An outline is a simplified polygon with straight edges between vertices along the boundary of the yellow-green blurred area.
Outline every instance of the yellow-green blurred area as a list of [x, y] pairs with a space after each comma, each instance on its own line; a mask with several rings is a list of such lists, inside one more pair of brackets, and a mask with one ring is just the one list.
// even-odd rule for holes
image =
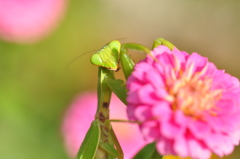
[[[75, 61], [68, 65], [70, 61], [82, 54], [92, 50], [97, 50], [111, 40], [118, 39], [122, 42], [133, 42], [142, 44], [151, 47], [153, 41], [160, 36], [170, 41], [180, 49], [189, 52], [197, 52], [216, 64], [219, 69], [224, 69], [232, 75], [240, 78], [240, 53], [239, 49], [240, 43], [240, 1], [208, 0], [197, 1], [193, 0], [130, 0], [126, 1], [114, 0], [73, 0], [69, 2], [66, 14], [59, 27], [49, 36], [43, 40], [35, 44], [17, 44], [0, 41], [0, 159], [67, 159], [60, 130], [63, 114], [69, 104], [75, 95], [83, 91], [92, 90], [96, 90], [97, 78], [97, 67], [92, 65], [89, 60], [94, 51], [86, 54]], [[237, 147], [232, 155], [225, 157], [229, 159], [240, 159], [240, 147]], [[145, 56], [143, 53], [131, 52], [136, 61]], [[115, 73], [118, 78], [122, 77], [122, 73]], [[218, 159], [215, 155], [214, 159]]]

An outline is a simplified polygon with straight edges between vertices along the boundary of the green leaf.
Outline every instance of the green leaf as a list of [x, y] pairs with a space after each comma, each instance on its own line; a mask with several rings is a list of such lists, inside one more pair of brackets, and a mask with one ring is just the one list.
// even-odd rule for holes
[[100, 134], [101, 132], [99, 122], [98, 120], [94, 120], [91, 125], [89, 130], [88, 131], [82, 144], [75, 159], [92, 159], [94, 158], [99, 144], [100, 138]]
[[109, 154], [116, 158], [118, 158], [119, 157], [119, 153], [118, 152], [114, 147], [114, 146], [109, 143], [103, 143], [99, 145], [102, 149], [103, 149]]
[[133, 159], [151, 159], [152, 156], [155, 150], [155, 142], [153, 143], [148, 144], [144, 147], [135, 155]]
[[156, 147], [152, 154], [150, 158], [151, 159], [162, 159], [164, 157], [162, 156], [161, 156], [157, 150], [156, 151]]
[[127, 105], [126, 96], [127, 98], [127, 90], [123, 80], [117, 79], [107, 78], [105, 81], [110, 88], [122, 102], [126, 105]]

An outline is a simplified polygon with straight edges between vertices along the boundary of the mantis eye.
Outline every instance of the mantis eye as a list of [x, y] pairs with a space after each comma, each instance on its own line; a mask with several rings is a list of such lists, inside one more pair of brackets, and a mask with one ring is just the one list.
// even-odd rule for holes
[[96, 54], [92, 55], [91, 59], [91, 63], [98, 66], [102, 66], [103, 62], [99, 54]]
[[119, 53], [121, 45], [119, 41], [115, 40], [112, 41], [106, 45], [101, 49], [94, 54], [91, 58], [91, 63], [98, 66], [104, 67], [110, 70], [118, 70], [119, 68]]
[[120, 52], [120, 49], [121, 45], [119, 41], [115, 40], [112, 41], [107, 45], [114, 51]]

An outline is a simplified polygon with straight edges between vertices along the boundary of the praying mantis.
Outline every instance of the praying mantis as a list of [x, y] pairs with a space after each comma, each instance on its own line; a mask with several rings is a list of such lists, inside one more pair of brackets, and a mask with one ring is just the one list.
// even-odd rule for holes
[[[118, 71], [120, 68], [120, 63], [126, 79], [130, 76], [135, 64], [128, 54], [128, 49], [144, 52], [152, 57], [153, 57], [149, 49], [142, 45], [134, 43], [127, 43], [121, 44], [118, 40], [113, 40], [104, 46], [94, 54], [92, 55], [91, 59], [91, 63], [98, 66], [98, 85], [97, 89], [98, 95], [98, 101], [97, 110], [95, 115], [95, 119], [92, 123], [78, 152], [76, 159], [116, 159], [114, 158], [123, 159], [124, 157], [123, 152], [111, 125], [111, 121], [109, 118], [109, 106], [112, 90], [125, 105], [127, 105], [126, 98], [126, 89], [123, 81], [115, 79], [114, 75], [114, 71]], [[154, 48], [160, 45], [165, 45], [171, 49], [175, 47], [172, 43], [162, 38], [158, 38], [158, 39], [154, 41], [152, 48]], [[161, 156], [154, 153], [152, 158], [162, 158]]]

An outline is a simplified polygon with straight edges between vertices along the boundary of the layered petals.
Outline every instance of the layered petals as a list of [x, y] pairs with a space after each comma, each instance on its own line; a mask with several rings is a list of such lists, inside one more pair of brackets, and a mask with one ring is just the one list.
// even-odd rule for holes
[[181, 157], [190, 157], [198, 159], [209, 159], [212, 153], [222, 156], [230, 154], [233, 150], [235, 145], [239, 145], [240, 137], [240, 91], [238, 79], [226, 73], [222, 70], [218, 70], [214, 64], [208, 61], [208, 59], [196, 53], [189, 54], [185, 52], [175, 49], [171, 50], [165, 46], [161, 45], [152, 51], [153, 57], [147, 56], [147, 58], [136, 64], [135, 69], [127, 81], [128, 95], [127, 100], [129, 104], [127, 110], [129, 119], [141, 122], [140, 127], [145, 139], [149, 139], [156, 142], [157, 150], [163, 155], [177, 155]]

